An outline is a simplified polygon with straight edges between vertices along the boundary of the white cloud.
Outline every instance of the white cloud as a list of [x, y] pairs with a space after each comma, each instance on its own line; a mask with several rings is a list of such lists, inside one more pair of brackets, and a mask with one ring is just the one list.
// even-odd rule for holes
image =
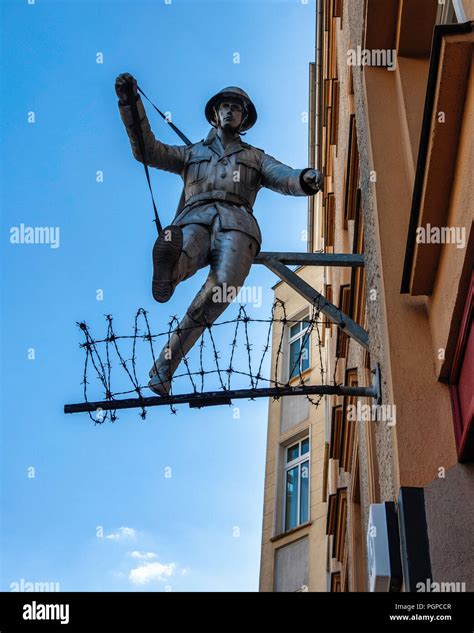
[[120, 527], [117, 532], [111, 533], [104, 538], [115, 540], [132, 539], [136, 539], [136, 533], [135, 529], [128, 527]]
[[135, 550], [128, 553], [133, 558], [141, 560], [148, 560], [153, 559], [157, 557], [157, 554], [153, 552], [142, 552]]
[[181, 575], [184, 576], [188, 575], [190, 573], [190, 569], [188, 568], [183, 568], [181, 571]]
[[173, 574], [176, 566], [175, 563], [163, 564], [156, 562], [151, 563], [145, 563], [131, 570], [129, 574], [129, 579], [133, 584], [140, 585], [146, 584], [155, 580], [162, 581]]

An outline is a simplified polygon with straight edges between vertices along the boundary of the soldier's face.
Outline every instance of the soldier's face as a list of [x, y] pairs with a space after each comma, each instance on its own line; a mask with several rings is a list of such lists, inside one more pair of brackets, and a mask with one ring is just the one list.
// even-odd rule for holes
[[219, 104], [218, 111], [219, 127], [226, 129], [237, 129], [241, 124], [243, 116], [243, 109], [242, 105], [238, 100], [229, 99]]

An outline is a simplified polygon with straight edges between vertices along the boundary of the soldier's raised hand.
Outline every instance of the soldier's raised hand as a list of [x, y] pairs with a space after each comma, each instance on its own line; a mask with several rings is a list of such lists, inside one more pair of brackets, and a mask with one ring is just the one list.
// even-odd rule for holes
[[123, 73], [118, 75], [115, 82], [115, 90], [117, 95], [119, 99], [122, 104], [128, 104], [131, 90], [136, 97], [138, 95], [137, 84], [136, 79], [129, 73]]
[[311, 187], [315, 190], [315, 192], [323, 190], [323, 178], [321, 172], [314, 169], [310, 169], [303, 174], [303, 180]]

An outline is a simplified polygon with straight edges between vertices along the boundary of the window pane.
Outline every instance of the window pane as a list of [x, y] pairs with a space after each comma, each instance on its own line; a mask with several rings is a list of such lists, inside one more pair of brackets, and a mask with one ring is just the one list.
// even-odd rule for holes
[[309, 450], [309, 438], [307, 438], [303, 440], [301, 444], [301, 453], [302, 455], [308, 452]]
[[303, 348], [301, 354], [301, 371], [304, 371], [309, 368], [310, 364], [309, 359], [309, 343], [310, 339], [309, 335], [307, 335], [302, 338], [303, 344]]
[[288, 448], [287, 453], [287, 462], [290, 462], [295, 459], [299, 456], [299, 444], [295, 444]]
[[297, 526], [298, 522], [297, 510], [298, 502], [298, 488], [299, 490], [298, 473], [299, 467], [297, 466], [287, 471], [286, 484], [286, 507], [285, 530], [288, 530]]
[[295, 336], [299, 333], [301, 329], [301, 324], [299, 323], [297, 323], [290, 327], [290, 338], [294, 337]]
[[301, 489], [300, 510], [300, 523], [306, 523], [309, 519], [309, 461], [306, 461], [301, 464], [301, 469], [300, 474], [301, 482], [300, 491]]
[[290, 378], [299, 375], [299, 366], [298, 359], [300, 350], [301, 340], [302, 339], [298, 339], [292, 343], [291, 343], [290, 347], [289, 370], [290, 374]]

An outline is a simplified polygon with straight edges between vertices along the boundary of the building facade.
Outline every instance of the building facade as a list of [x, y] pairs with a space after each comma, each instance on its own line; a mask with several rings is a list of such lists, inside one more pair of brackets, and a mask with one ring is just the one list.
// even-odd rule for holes
[[[371, 399], [326, 396], [320, 428], [324, 428], [324, 443], [317, 435], [316, 456], [324, 455], [320, 478], [310, 481], [318, 495], [315, 516], [324, 511], [324, 533], [314, 537], [314, 546], [296, 553], [307, 557], [311, 591], [420, 591], [437, 585], [474, 591], [474, 403], [474, 348], [472, 326], [474, 239], [473, 225], [474, 2], [470, 0], [322, 0], [317, 3], [315, 60], [310, 65], [310, 110], [309, 149], [312, 163], [325, 174], [325, 192], [308, 201], [309, 252], [358, 253], [364, 255], [364, 267], [302, 269], [327, 299], [369, 332], [369, 345], [365, 349], [338, 327], [325, 322], [323, 352], [325, 380], [350, 387], [370, 385], [376, 367], [380, 368], [382, 388], [380, 405]], [[272, 475], [267, 462], [261, 588], [267, 590], [296, 590], [275, 575], [276, 543], [290, 543], [293, 537], [280, 529], [277, 542], [268, 540], [276, 511], [270, 502]], [[275, 448], [282, 440], [272, 403], [269, 418], [269, 455], [276, 473]], [[293, 302], [294, 290], [276, 288]], [[291, 554], [285, 564], [291, 569]]]
[[[326, 509], [322, 486], [325, 445], [325, 414], [324, 398], [316, 396], [287, 396], [270, 402], [269, 407], [260, 582], [260, 591], [324, 591], [326, 582], [325, 535]], [[281, 281], [275, 287], [275, 321], [272, 333], [272, 374], [276, 382], [293, 386], [301, 384], [322, 384], [319, 337], [320, 327], [308, 302]], [[322, 289], [322, 270], [312, 267], [300, 267], [298, 275], [314, 287]]]

